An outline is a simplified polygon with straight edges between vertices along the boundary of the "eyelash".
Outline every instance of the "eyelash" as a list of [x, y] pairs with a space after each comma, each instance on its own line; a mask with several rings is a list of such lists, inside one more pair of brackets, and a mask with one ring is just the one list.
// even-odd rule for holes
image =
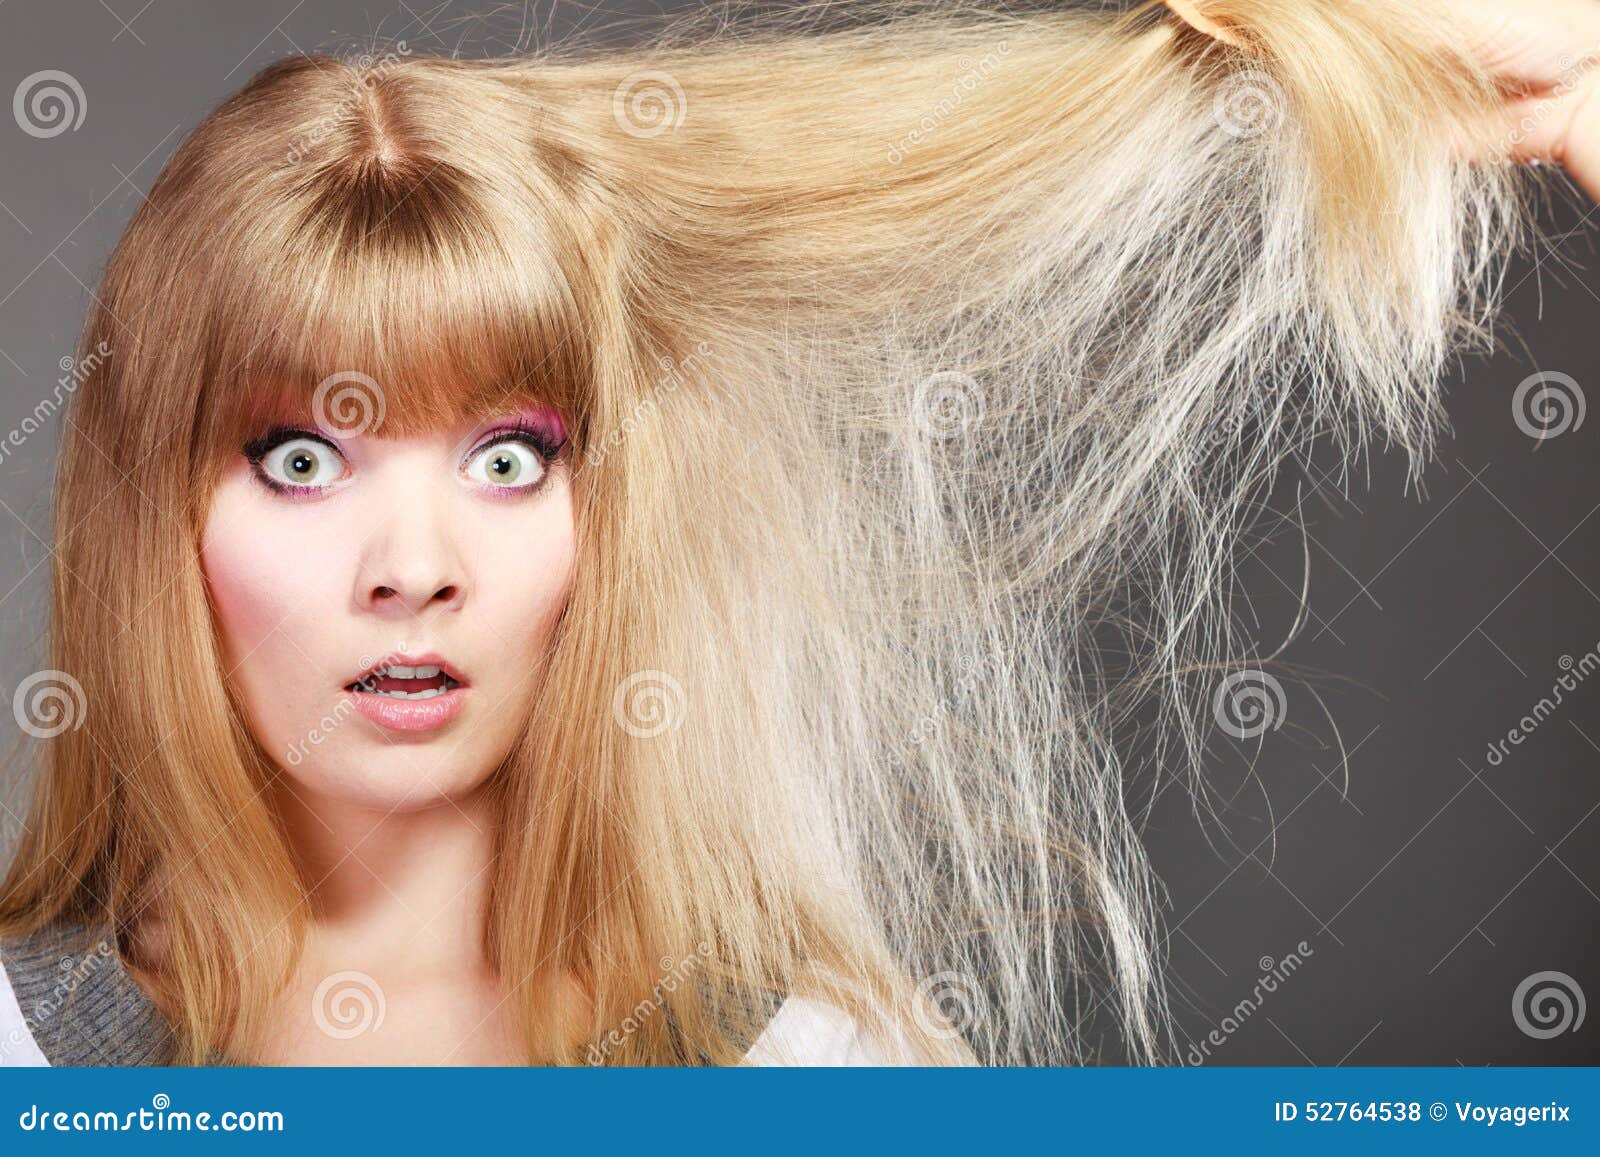
[[[545, 468], [538, 481], [523, 487], [486, 487], [490, 496], [498, 500], [517, 498], [542, 490], [551, 468], [568, 440], [553, 441], [540, 429], [519, 418], [515, 424], [490, 431], [466, 455], [464, 461], [469, 461], [483, 451], [500, 442], [514, 440], [530, 447], [539, 455]], [[337, 446], [316, 431], [297, 427], [279, 426], [246, 444], [243, 452], [256, 478], [272, 492], [293, 501], [302, 501], [316, 497], [329, 488], [325, 486], [294, 486], [285, 484], [267, 475], [262, 465], [263, 459], [276, 448], [296, 439], [304, 439], [322, 444], [343, 459]]]

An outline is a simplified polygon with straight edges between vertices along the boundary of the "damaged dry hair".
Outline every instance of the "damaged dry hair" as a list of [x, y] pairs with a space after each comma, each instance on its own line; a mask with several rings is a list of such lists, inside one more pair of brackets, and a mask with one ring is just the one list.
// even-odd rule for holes
[[[1142, 1063], [1173, 1054], [1161, 964], [1161, 892], [1146, 863], [1126, 785], [1134, 735], [1191, 780], [1200, 766], [1216, 679], [1245, 640], [1230, 611], [1230, 552], [1287, 452], [1324, 435], [1349, 455], [1379, 439], [1425, 461], [1441, 419], [1438, 383], [1449, 358], [1488, 339], [1501, 273], [1530, 218], [1518, 169], [1454, 155], [1497, 97], [1490, 79], [1447, 49], [1447, 28], [1402, 0], [1205, 0], [1242, 46], [1209, 41], [1151, 2], [1006, 12], [904, 1], [853, 6], [848, 26], [825, 4], [667, 28], [647, 48], [553, 49], [501, 59], [293, 56], [270, 65], [205, 119], [171, 158], [112, 255], [83, 340], [113, 349], [76, 392], [56, 489], [51, 665], [80, 680], [90, 709], [50, 743], [26, 831], [0, 895], [0, 930], [30, 931], [63, 914], [128, 922], [159, 892], [167, 941], [159, 988], [189, 1063], [218, 1047], [245, 1058], [305, 939], [305, 888], [261, 791], [276, 771], [250, 738], [226, 686], [196, 550], [212, 484], [264, 411], [303, 405], [330, 375], [367, 375], [387, 432], [421, 431], [525, 395], [560, 408], [572, 433], [579, 569], [523, 736], [492, 781], [502, 816], [486, 953], [517, 1001], [530, 1062], [583, 1063], [540, 995], [569, 973], [591, 990], [606, 1064], [738, 1063], [759, 1023], [760, 994], [808, 994], [843, 1007], [912, 1060], [998, 1064], [1085, 1063], [1108, 1030]], [[646, 1016], [668, 960], [695, 962], [664, 1016]]]

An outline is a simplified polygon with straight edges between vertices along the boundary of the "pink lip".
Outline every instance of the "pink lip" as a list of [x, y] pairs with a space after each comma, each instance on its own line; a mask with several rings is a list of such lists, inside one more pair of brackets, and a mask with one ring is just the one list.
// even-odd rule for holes
[[427, 699], [417, 700], [399, 699], [370, 692], [358, 691], [349, 693], [357, 710], [377, 724], [394, 730], [415, 732], [431, 730], [445, 726], [458, 716], [465, 706], [471, 688], [460, 686]]
[[[462, 672], [438, 653], [429, 651], [415, 654], [408, 652], [381, 659], [346, 686], [345, 691], [358, 711], [378, 725], [397, 731], [418, 732], [441, 728], [457, 717], [466, 705], [470, 684]], [[400, 699], [363, 689], [362, 684], [368, 684], [373, 671], [391, 663], [402, 663], [408, 666], [435, 666], [459, 684], [439, 695], [417, 700]]]

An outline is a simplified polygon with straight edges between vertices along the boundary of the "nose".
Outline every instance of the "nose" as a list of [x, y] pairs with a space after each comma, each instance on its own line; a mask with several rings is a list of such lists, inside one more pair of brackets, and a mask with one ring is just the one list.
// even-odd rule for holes
[[425, 608], [435, 603], [450, 605], [459, 603], [462, 589], [461, 584], [451, 583], [437, 584], [432, 580], [422, 578], [424, 571], [415, 571], [413, 579], [401, 578], [372, 586], [368, 598], [369, 609], [380, 610], [390, 607], [403, 607], [413, 615], [421, 614]]
[[367, 612], [406, 620], [433, 611], [455, 611], [464, 605], [468, 591], [467, 575], [450, 522], [448, 503], [436, 495], [391, 493], [382, 516], [386, 523], [371, 540], [360, 569], [357, 589], [358, 603]]

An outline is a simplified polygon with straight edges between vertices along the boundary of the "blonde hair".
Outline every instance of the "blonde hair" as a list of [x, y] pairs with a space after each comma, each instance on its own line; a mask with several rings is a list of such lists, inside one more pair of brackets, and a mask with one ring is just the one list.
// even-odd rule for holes
[[820, 4], [756, 21], [676, 24], [643, 50], [554, 49], [509, 59], [289, 57], [270, 66], [204, 120], [173, 156], [114, 250], [84, 338], [115, 350], [77, 392], [56, 489], [51, 665], [80, 679], [89, 708], [80, 727], [52, 738], [27, 831], [0, 895], [0, 929], [30, 930], [63, 913], [130, 919], [159, 887], [168, 929], [164, 988], [191, 1063], [219, 1044], [245, 1055], [305, 936], [304, 888], [260, 790], [277, 771], [250, 738], [224, 678], [195, 551], [216, 473], [273, 407], [302, 405], [329, 376], [359, 371], [379, 386], [385, 432], [420, 430], [527, 393], [560, 408], [573, 435], [580, 567], [522, 738], [493, 781], [502, 816], [487, 954], [513, 986], [532, 1060], [582, 1061], [536, 996], [568, 969], [593, 990], [595, 1039], [642, 1007], [670, 961], [694, 957], [693, 981], [605, 1049], [607, 1063], [737, 1062], [749, 1040], [751, 992], [813, 993], [906, 1040], [915, 1060], [1001, 1064], [1081, 1063], [1104, 1005], [1137, 1062], [1167, 1055], [1158, 890], [1141, 848], [1126, 779], [1130, 747], [1198, 774], [1216, 678], [1242, 642], [1229, 615], [1228, 553], [1286, 450], [1328, 431], [1350, 452], [1382, 435], [1423, 461], [1439, 422], [1438, 377], [1449, 356], [1488, 337], [1499, 258], [1517, 245], [1527, 215], [1512, 167], [1454, 160], [1450, 142], [1481, 128], [1494, 86], [1449, 49], [1441, 21], [1393, 0], [1207, 0], [1198, 6], [1248, 46], [1230, 49], [1186, 29], [1155, 5], [1015, 14], [901, 1], [854, 6], [845, 28]]

